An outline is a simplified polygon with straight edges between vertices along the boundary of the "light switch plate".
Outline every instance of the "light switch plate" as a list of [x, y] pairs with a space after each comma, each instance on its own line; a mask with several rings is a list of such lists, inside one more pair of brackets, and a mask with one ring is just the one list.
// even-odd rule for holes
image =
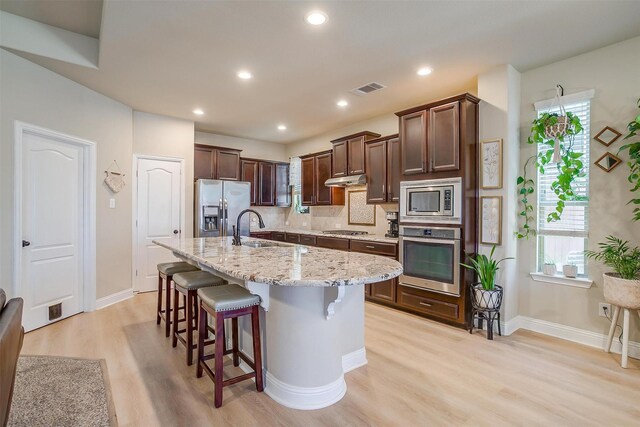
[[115, 198], [110, 198], [109, 201], [109, 208], [111, 209], [115, 209], [116, 205], [116, 201]]

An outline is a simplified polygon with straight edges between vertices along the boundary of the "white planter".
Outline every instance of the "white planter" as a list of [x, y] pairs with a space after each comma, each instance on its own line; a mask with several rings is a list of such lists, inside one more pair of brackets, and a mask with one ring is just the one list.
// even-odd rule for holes
[[571, 265], [567, 264], [568, 265], [563, 265], [563, 273], [566, 277], [570, 278], [574, 278], [577, 277], [578, 269], [579, 268], [575, 265]]
[[604, 297], [606, 302], [624, 308], [636, 310], [640, 308], [640, 279], [630, 280], [620, 278], [616, 273], [604, 273]]
[[547, 275], [552, 276], [556, 275], [557, 271], [556, 265], [554, 264], [544, 264], [543, 267], [543, 274]]
[[502, 300], [502, 296], [503, 288], [497, 285], [496, 284], [493, 290], [484, 290], [480, 284], [473, 285], [474, 299], [473, 303], [477, 308], [486, 309], [496, 309], [500, 308]]

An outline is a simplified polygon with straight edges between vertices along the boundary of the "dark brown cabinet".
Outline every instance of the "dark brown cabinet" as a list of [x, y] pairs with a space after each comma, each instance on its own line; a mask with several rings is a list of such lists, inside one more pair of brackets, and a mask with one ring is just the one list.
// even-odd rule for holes
[[194, 145], [194, 179], [210, 179], [233, 180], [237, 181], [241, 179], [240, 155], [241, 150], [230, 149], [199, 144]]
[[399, 202], [400, 164], [400, 154], [399, 139], [397, 135], [376, 139], [365, 143], [365, 161], [367, 173], [367, 203], [374, 204], [393, 202]]
[[[367, 241], [361, 240], [350, 240], [350, 250], [354, 252], [358, 252], [376, 255], [380, 255], [395, 259], [397, 255], [397, 245], [389, 243]], [[370, 299], [392, 303], [395, 302], [395, 298], [397, 279], [393, 278], [388, 280], [371, 284], [365, 292]]]
[[400, 135], [402, 159], [401, 160], [401, 169], [403, 175], [419, 174], [427, 172], [427, 111], [419, 111], [413, 113], [407, 114], [400, 117]]
[[275, 205], [275, 164], [270, 162], [259, 162], [258, 168], [259, 170], [258, 176], [259, 184], [259, 205], [264, 206], [271, 206]]
[[430, 116], [429, 121], [429, 139], [428, 143], [429, 149], [430, 167], [430, 171], [434, 172], [459, 170], [459, 101], [446, 104], [429, 109]]
[[256, 205], [259, 199], [258, 196], [258, 161], [251, 160], [245, 159], [241, 159], [241, 180], [247, 182], [251, 182], [250, 203], [252, 205]]
[[344, 188], [332, 187], [325, 186], [324, 182], [332, 176], [332, 151], [326, 151], [301, 157], [302, 195], [302, 204], [307, 206], [318, 205], [344, 205]]
[[349, 175], [353, 175], [364, 174], [366, 169], [365, 160], [365, 142], [380, 137], [381, 134], [365, 131], [359, 133], [347, 136], [331, 141], [333, 145], [332, 177], [341, 177]]

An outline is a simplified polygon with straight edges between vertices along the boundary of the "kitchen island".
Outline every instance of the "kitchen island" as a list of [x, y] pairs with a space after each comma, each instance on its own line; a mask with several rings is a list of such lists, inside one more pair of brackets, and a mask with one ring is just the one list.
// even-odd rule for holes
[[[155, 243], [173, 252], [175, 256], [196, 266], [245, 287], [261, 297], [261, 324], [266, 393], [280, 404], [297, 409], [316, 409], [328, 406], [340, 400], [346, 392], [345, 373], [367, 363], [364, 342], [364, 285], [398, 277], [403, 267], [395, 260], [379, 256], [242, 237], [242, 246], [233, 246], [231, 237], [214, 238], [187, 239], [171, 242], [159, 241]], [[249, 322], [241, 320], [240, 346], [245, 353], [252, 355]]]

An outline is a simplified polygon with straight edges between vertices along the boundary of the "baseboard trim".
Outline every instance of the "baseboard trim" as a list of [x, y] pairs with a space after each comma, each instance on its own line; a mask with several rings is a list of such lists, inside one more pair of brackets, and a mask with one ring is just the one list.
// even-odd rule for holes
[[[523, 329], [559, 338], [604, 350], [606, 343], [607, 335], [556, 323], [524, 316], [517, 316], [501, 324], [504, 335], [510, 335], [519, 329]], [[631, 341], [629, 343], [629, 356], [635, 358], [640, 358], [640, 343]], [[622, 345], [615, 336], [611, 349], [611, 352], [620, 354], [622, 350]]]
[[305, 410], [313, 410], [327, 407], [341, 400], [344, 396], [347, 389], [343, 374], [335, 380], [325, 385], [317, 387], [300, 387], [285, 383], [276, 378], [268, 371], [265, 377], [266, 382], [264, 392], [281, 405], [294, 409]]
[[342, 356], [342, 364], [343, 372], [346, 373], [365, 365], [368, 363], [366, 356], [366, 350], [364, 346], [362, 348]]
[[133, 289], [128, 289], [121, 291], [105, 297], [100, 298], [96, 300], [96, 310], [98, 310], [128, 299], [133, 297]]

